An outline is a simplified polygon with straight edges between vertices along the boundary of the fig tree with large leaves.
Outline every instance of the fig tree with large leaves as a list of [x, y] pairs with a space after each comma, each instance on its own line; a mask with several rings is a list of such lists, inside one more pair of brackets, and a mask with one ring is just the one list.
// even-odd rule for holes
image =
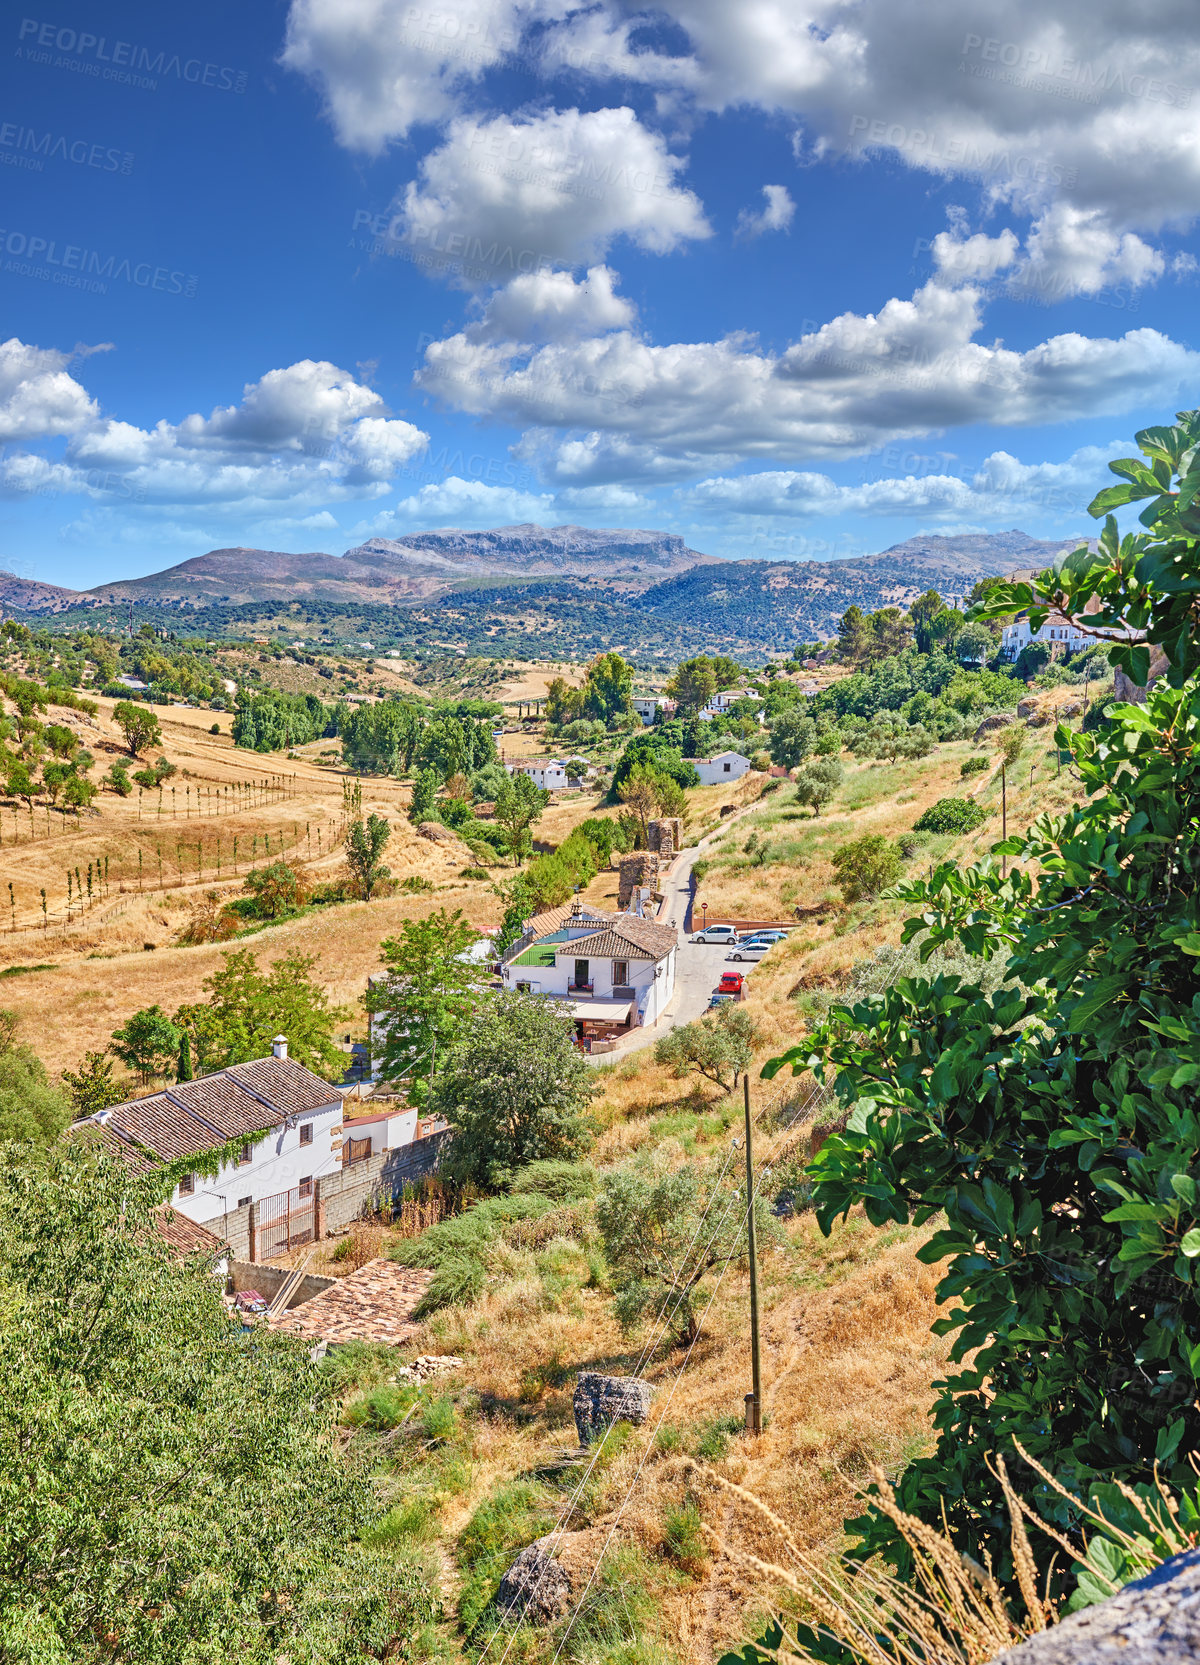
[[[897, 1482], [901, 1505], [940, 1529], [944, 1516], [960, 1549], [990, 1556], [1007, 1579], [1008, 1520], [988, 1458], [1000, 1452], [1041, 1514], [1070, 1535], [1079, 1530], [1071, 1508], [1013, 1456], [1017, 1440], [1077, 1494], [1114, 1480], [1138, 1485], [1158, 1470], [1170, 1484], [1195, 1486], [1190, 1454], [1200, 1445], [1200, 411], [1135, 436], [1141, 455], [1109, 464], [1121, 482], [1096, 497], [1090, 513], [1106, 522], [1096, 550], [1084, 545], [1034, 582], [1002, 584], [971, 615], [979, 620], [1025, 608], [1035, 629], [1056, 610], [1108, 645], [1110, 660], [1137, 686], [1158, 671], [1141, 703], [1114, 703], [1095, 732], [1057, 731], [1085, 789], [1084, 801], [994, 848], [1010, 862], [1006, 879], [990, 859], [964, 872], [951, 862], [893, 892], [913, 908], [904, 939], [920, 941], [922, 960], [951, 940], [976, 961], [1003, 960], [1007, 980], [994, 993], [959, 975], [905, 978], [883, 993], [832, 1009], [822, 1027], [763, 1071], [814, 1069], [834, 1090], [849, 1118], [844, 1132], [828, 1140], [810, 1168], [822, 1228], [861, 1204], [872, 1223], [934, 1224], [920, 1258], [941, 1267], [939, 1331], [952, 1338], [950, 1371], [937, 1386], [933, 1449], [910, 1463]], [[905, 1549], [887, 1518], [872, 1510], [854, 1524], [861, 1552], [880, 1551], [903, 1568]], [[1142, 501], [1141, 531], [1120, 534], [1112, 510]], [[1056, 1545], [1035, 1533], [1035, 1547], [1048, 1568]]]

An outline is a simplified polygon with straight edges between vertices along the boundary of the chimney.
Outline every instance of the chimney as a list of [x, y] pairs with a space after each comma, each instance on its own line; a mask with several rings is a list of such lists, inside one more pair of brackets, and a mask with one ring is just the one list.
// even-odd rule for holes
[[286, 1037], [282, 1035], [277, 1035], [272, 1042], [272, 1052], [274, 1057], [281, 1060], [286, 1060], [288, 1055], [288, 1043]]

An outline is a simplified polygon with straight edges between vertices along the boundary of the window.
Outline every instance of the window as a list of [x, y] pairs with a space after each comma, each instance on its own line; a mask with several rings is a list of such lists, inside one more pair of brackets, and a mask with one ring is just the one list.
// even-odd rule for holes
[[251, 1196], [247, 1196], [238, 1199], [237, 1205], [239, 1209], [245, 1207], [249, 1207], [253, 1200]]
[[300, 1145], [310, 1145], [313, 1141], [313, 1127], [311, 1122], [300, 1125], [299, 1134], [299, 1141]]
[[313, 1180], [312, 1176], [305, 1176], [299, 1180], [298, 1187], [298, 1193], [300, 1198], [307, 1198], [312, 1196], [313, 1190]]
[[245, 1143], [241, 1148], [238, 1158], [238, 1165], [244, 1165], [250, 1163], [252, 1159], [252, 1152], [250, 1143]]
[[178, 1189], [180, 1195], [190, 1195], [194, 1194], [195, 1184], [195, 1177], [194, 1173], [186, 1173], [181, 1176], [179, 1180]]
[[573, 987], [587, 987], [589, 981], [589, 961], [585, 959], [575, 959], [574, 964]]
[[613, 963], [613, 972], [612, 979], [614, 986], [625, 986], [629, 984], [628, 962], [616, 959]]
[[723, 770], [726, 774], [731, 772], [731, 762], [726, 761], [723, 766]]

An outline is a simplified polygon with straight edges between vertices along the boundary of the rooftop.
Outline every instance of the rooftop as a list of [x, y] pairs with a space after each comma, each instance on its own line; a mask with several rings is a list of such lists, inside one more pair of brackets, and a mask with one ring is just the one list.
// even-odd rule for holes
[[619, 915], [613, 922], [600, 931], [575, 939], [558, 952], [569, 952], [582, 958], [597, 957], [663, 959], [678, 945], [678, 932], [672, 927], [631, 915]]
[[249, 1139], [292, 1118], [341, 1101], [339, 1091], [293, 1060], [271, 1056], [243, 1063], [143, 1097], [112, 1106], [78, 1129], [120, 1154], [133, 1167], [143, 1173], [158, 1162], [215, 1149], [235, 1139]]

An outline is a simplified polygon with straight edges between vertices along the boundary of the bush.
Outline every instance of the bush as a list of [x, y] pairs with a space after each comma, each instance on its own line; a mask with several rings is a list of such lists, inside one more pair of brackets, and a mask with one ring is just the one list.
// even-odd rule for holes
[[475, 866], [469, 866], [460, 870], [459, 877], [471, 880], [486, 880], [489, 876], [487, 869]]
[[434, 888], [433, 882], [422, 875], [411, 875], [400, 881], [398, 889], [403, 892], [414, 894], [432, 892]]
[[882, 834], [866, 834], [858, 839], [841, 846], [833, 852], [832, 861], [845, 902], [850, 905], [862, 900], [876, 898], [900, 877], [902, 866], [901, 851]]
[[413, 1311], [414, 1318], [421, 1319], [447, 1306], [468, 1304], [476, 1300], [483, 1291], [486, 1280], [486, 1265], [473, 1255], [461, 1254], [447, 1257], [440, 1266], [425, 1293]]
[[960, 764], [960, 775], [965, 778], [971, 775], [988, 771], [990, 760], [985, 756], [970, 756]]
[[942, 798], [928, 808], [914, 825], [914, 831], [941, 834], [960, 834], [972, 832], [988, 818], [988, 812], [980, 805], [972, 800], [956, 797]]
[[596, 1170], [590, 1163], [557, 1159], [545, 1159], [529, 1164], [515, 1173], [510, 1183], [510, 1194], [519, 1195], [535, 1194], [547, 1197], [556, 1202], [572, 1202], [594, 1195], [598, 1181]]
[[691, 1572], [698, 1573], [709, 1556], [709, 1550], [704, 1534], [701, 1514], [694, 1501], [688, 1500], [682, 1507], [669, 1510], [664, 1518], [662, 1536], [663, 1546], [669, 1557]]

